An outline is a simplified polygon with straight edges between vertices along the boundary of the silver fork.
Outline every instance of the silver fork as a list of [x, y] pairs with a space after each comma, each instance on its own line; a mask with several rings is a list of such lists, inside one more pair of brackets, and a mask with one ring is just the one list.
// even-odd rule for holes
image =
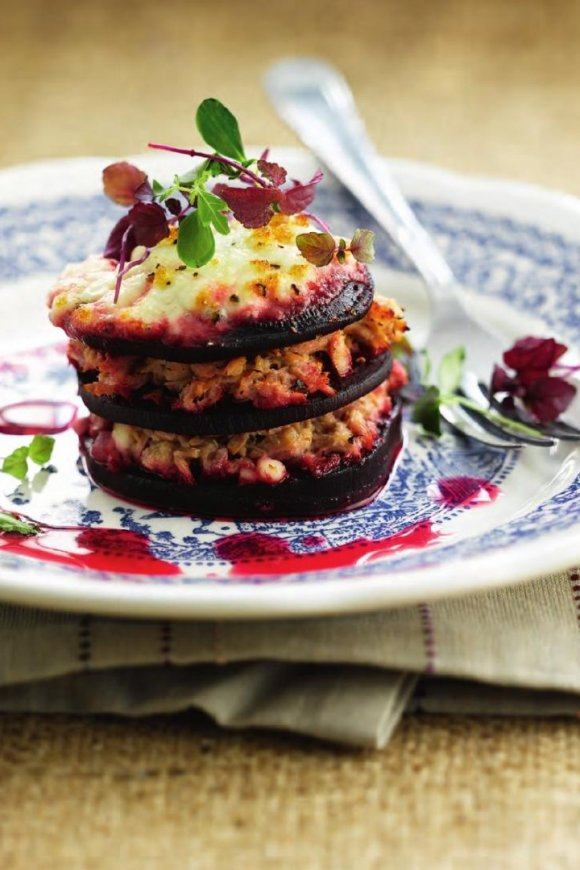
[[[344, 78], [331, 66], [317, 59], [295, 58], [278, 62], [268, 70], [264, 82], [266, 91], [281, 116], [309, 148], [351, 192], [400, 247], [426, 282], [430, 306], [430, 329], [425, 343], [433, 363], [437, 364], [444, 354], [458, 345], [464, 345], [468, 352], [468, 367], [461, 383], [461, 392], [477, 407], [489, 409], [489, 397], [484, 386], [489, 378], [493, 364], [500, 361], [506, 344], [495, 334], [476, 320], [467, 311], [465, 294], [437, 246], [419, 222], [370, 140], [356, 108], [352, 93]], [[537, 435], [517, 433], [511, 428], [490, 422], [474, 410], [455, 405], [443, 407], [442, 414], [452, 428], [491, 447], [503, 448], [520, 447], [525, 444], [551, 448], [559, 439], [580, 440], [580, 430], [566, 424], [536, 427]]]

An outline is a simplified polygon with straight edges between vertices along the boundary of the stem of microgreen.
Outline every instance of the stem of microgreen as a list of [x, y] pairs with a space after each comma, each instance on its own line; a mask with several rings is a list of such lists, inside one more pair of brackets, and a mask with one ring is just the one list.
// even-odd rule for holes
[[116, 279], [114, 293], [114, 304], [117, 303], [120, 291], [127, 255], [127, 242], [132, 228], [129, 226], [125, 231], [122, 239], [119, 262], [118, 262]]
[[552, 371], [557, 372], [565, 372], [569, 374], [574, 374], [580, 371], [580, 365], [571, 365], [557, 364], [553, 367]]
[[156, 143], [148, 143], [148, 147], [155, 150], [161, 150], [193, 157], [200, 157], [219, 164], [226, 165], [240, 172], [241, 176], [251, 179], [257, 185], [263, 187], [271, 186], [264, 181], [264, 180], [247, 168], [238, 162], [229, 158], [214, 154], [193, 149], [187, 149]]
[[315, 214], [310, 212], [303, 212], [304, 215], [312, 221], [317, 224], [320, 229], [324, 232], [328, 233], [332, 235], [330, 228], [324, 221]]
[[146, 260], [150, 253], [150, 248], [146, 248], [144, 255], [137, 259], [126, 263], [128, 236], [131, 228], [129, 226], [123, 237], [121, 252], [121, 256], [118, 264], [114, 296], [114, 303], [117, 304], [123, 277], [133, 268], [141, 264]]

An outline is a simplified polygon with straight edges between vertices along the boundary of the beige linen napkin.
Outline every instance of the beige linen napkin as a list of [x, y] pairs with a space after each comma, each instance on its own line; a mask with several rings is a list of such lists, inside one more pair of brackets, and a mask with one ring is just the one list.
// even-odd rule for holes
[[139, 716], [198, 708], [226, 727], [260, 727], [282, 729], [355, 745], [384, 747], [405, 710], [477, 713], [497, 715], [580, 715], [580, 574], [573, 570], [510, 589], [368, 615], [260, 622], [146, 622], [52, 613], [0, 605], [0, 710], [117, 714]]

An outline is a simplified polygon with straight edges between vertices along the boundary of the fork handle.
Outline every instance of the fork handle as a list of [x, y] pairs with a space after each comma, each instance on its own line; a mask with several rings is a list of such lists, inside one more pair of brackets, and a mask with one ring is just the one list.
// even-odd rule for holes
[[448, 305], [454, 294], [455, 277], [436, 245], [417, 219], [394, 179], [381, 160], [368, 135], [356, 108], [351, 90], [345, 80], [332, 66], [314, 59], [297, 58], [282, 61], [270, 68], [265, 79], [266, 91], [282, 117], [308, 147], [356, 197], [379, 224], [398, 244], [427, 283], [434, 306]]

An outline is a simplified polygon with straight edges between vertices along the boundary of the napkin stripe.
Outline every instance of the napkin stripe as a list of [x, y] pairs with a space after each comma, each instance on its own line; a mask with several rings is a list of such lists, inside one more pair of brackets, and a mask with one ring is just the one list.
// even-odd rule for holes
[[78, 629], [78, 658], [86, 670], [90, 667], [92, 656], [92, 619], [90, 615], [85, 615], [79, 620]]
[[173, 628], [171, 622], [163, 622], [160, 626], [160, 652], [162, 657], [163, 663], [167, 665], [171, 664], [173, 641]]
[[418, 605], [420, 617], [421, 627], [426, 659], [425, 673], [433, 675], [436, 671], [436, 647], [434, 623], [430, 606], [426, 603], [422, 603]]

